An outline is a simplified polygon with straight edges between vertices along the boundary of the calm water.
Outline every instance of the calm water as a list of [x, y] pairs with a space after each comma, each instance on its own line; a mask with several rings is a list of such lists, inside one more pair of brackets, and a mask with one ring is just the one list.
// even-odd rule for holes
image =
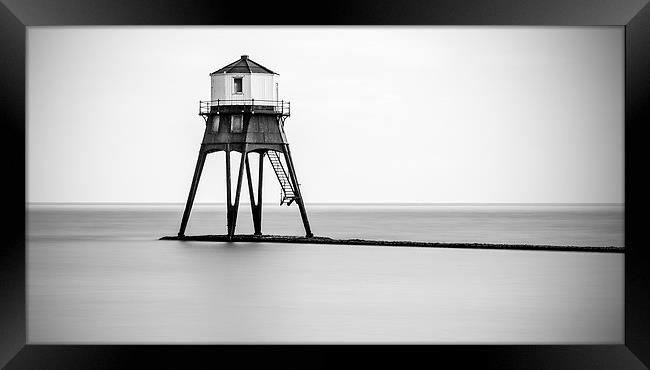
[[[158, 241], [159, 236], [176, 234], [183, 206], [94, 206], [28, 206], [28, 339], [30, 343], [502, 343], [623, 343], [623, 254], [417, 248]], [[623, 245], [623, 206], [377, 206], [307, 205], [314, 234], [321, 236], [400, 240], [578, 245]], [[297, 208], [267, 205], [263, 217], [263, 232], [270, 234], [301, 234], [301, 223]], [[190, 219], [187, 234], [225, 233], [225, 206], [198, 206]], [[249, 207], [242, 204], [237, 232], [252, 233]]]

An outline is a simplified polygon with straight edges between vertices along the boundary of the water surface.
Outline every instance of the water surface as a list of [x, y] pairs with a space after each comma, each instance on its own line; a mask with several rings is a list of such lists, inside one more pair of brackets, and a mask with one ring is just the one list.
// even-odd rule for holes
[[[354, 246], [157, 241], [157, 237], [176, 234], [183, 205], [145, 206], [56, 205], [28, 207], [28, 339], [30, 343], [623, 343], [623, 254], [571, 252], [405, 248]], [[307, 205], [315, 235], [374, 239], [496, 243], [623, 246], [623, 206], [383, 206]], [[270, 234], [297, 234], [302, 232], [297, 207], [264, 206], [263, 231]], [[225, 206], [198, 206], [190, 219], [187, 234], [225, 233]], [[237, 232], [253, 233], [247, 206], [242, 204]]]

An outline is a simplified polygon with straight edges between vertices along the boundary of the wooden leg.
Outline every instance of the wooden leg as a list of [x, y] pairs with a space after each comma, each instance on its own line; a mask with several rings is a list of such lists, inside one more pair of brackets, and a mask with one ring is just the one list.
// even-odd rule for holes
[[226, 149], [225, 153], [226, 171], [226, 191], [227, 221], [227, 232], [230, 236], [231, 222], [231, 215], [232, 211], [231, 198], [231, 181], [230, 158], [230, 151]]
[[247, 154], [245, 161], [247, 180], [249, 192], [250, 201], [251, 205], [251, 211], [255, 233], [255, 235], [261, 235], [260, 230], [257, 210], [259, 205], [255, 203], [254, 191], [252, 182], [252, 178], [248, 156]]
[[195, 197], [196, 192], [201, 175], [204, 165], [207, 154], [200, 149], [194, 173], [189, 193], [178, 234], [178, 236], [184, 236], [185, 231], [187, 224], [191, 211]]
[[259, 159], [258, 185], [257, 209], [258, 228], [255, 232], [256, 235], [262, 235], [261, 230], [262, 219], [263, 189], [263, 170], [264, 158], [265, 152], [260, 152]]
[[228, 235], [230, 239], [234, 235], [236, 224], [237, 215], [240, 197], [241, 187], [246, 156], [246, 147], [242, 152], [240, 164], [239, 169], [237, 185], [234, 204], [233, 203], [231, 214], [231, 226]]
[[307, 216], [305, 207], [303, 201], [297, 178], [288, 145], [284, 145], [283, 150], [289, 173], [294, 186], [294, 191], [296, 196], [296, 200], [297, 204], [298, 204], [306, 234], [307, 237], [313, 237]]

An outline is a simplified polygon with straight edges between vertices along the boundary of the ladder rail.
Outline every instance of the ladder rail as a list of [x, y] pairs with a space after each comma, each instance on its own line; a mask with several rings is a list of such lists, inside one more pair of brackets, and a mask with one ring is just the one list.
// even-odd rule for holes
[[269, 150], [267, 155], [278, 180], [280, 184], [281, 190], [281, 194], [280, 205], [284, 204], [291, 205], [296, 198], [296, 192], [294, 188], [294, 184], [292, 184], [277, 151]]

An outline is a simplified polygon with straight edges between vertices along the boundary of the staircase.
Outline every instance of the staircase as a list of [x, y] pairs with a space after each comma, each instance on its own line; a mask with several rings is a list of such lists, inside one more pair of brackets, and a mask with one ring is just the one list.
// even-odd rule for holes
[[280, 159], [279, 153], [277, 151], [269, 150], [267, 153], [272, 166], [281, 186], [281, 196], [280, 205], [285, 204], [290, 205], [296, 198], [294, 190], [288, 175]]

